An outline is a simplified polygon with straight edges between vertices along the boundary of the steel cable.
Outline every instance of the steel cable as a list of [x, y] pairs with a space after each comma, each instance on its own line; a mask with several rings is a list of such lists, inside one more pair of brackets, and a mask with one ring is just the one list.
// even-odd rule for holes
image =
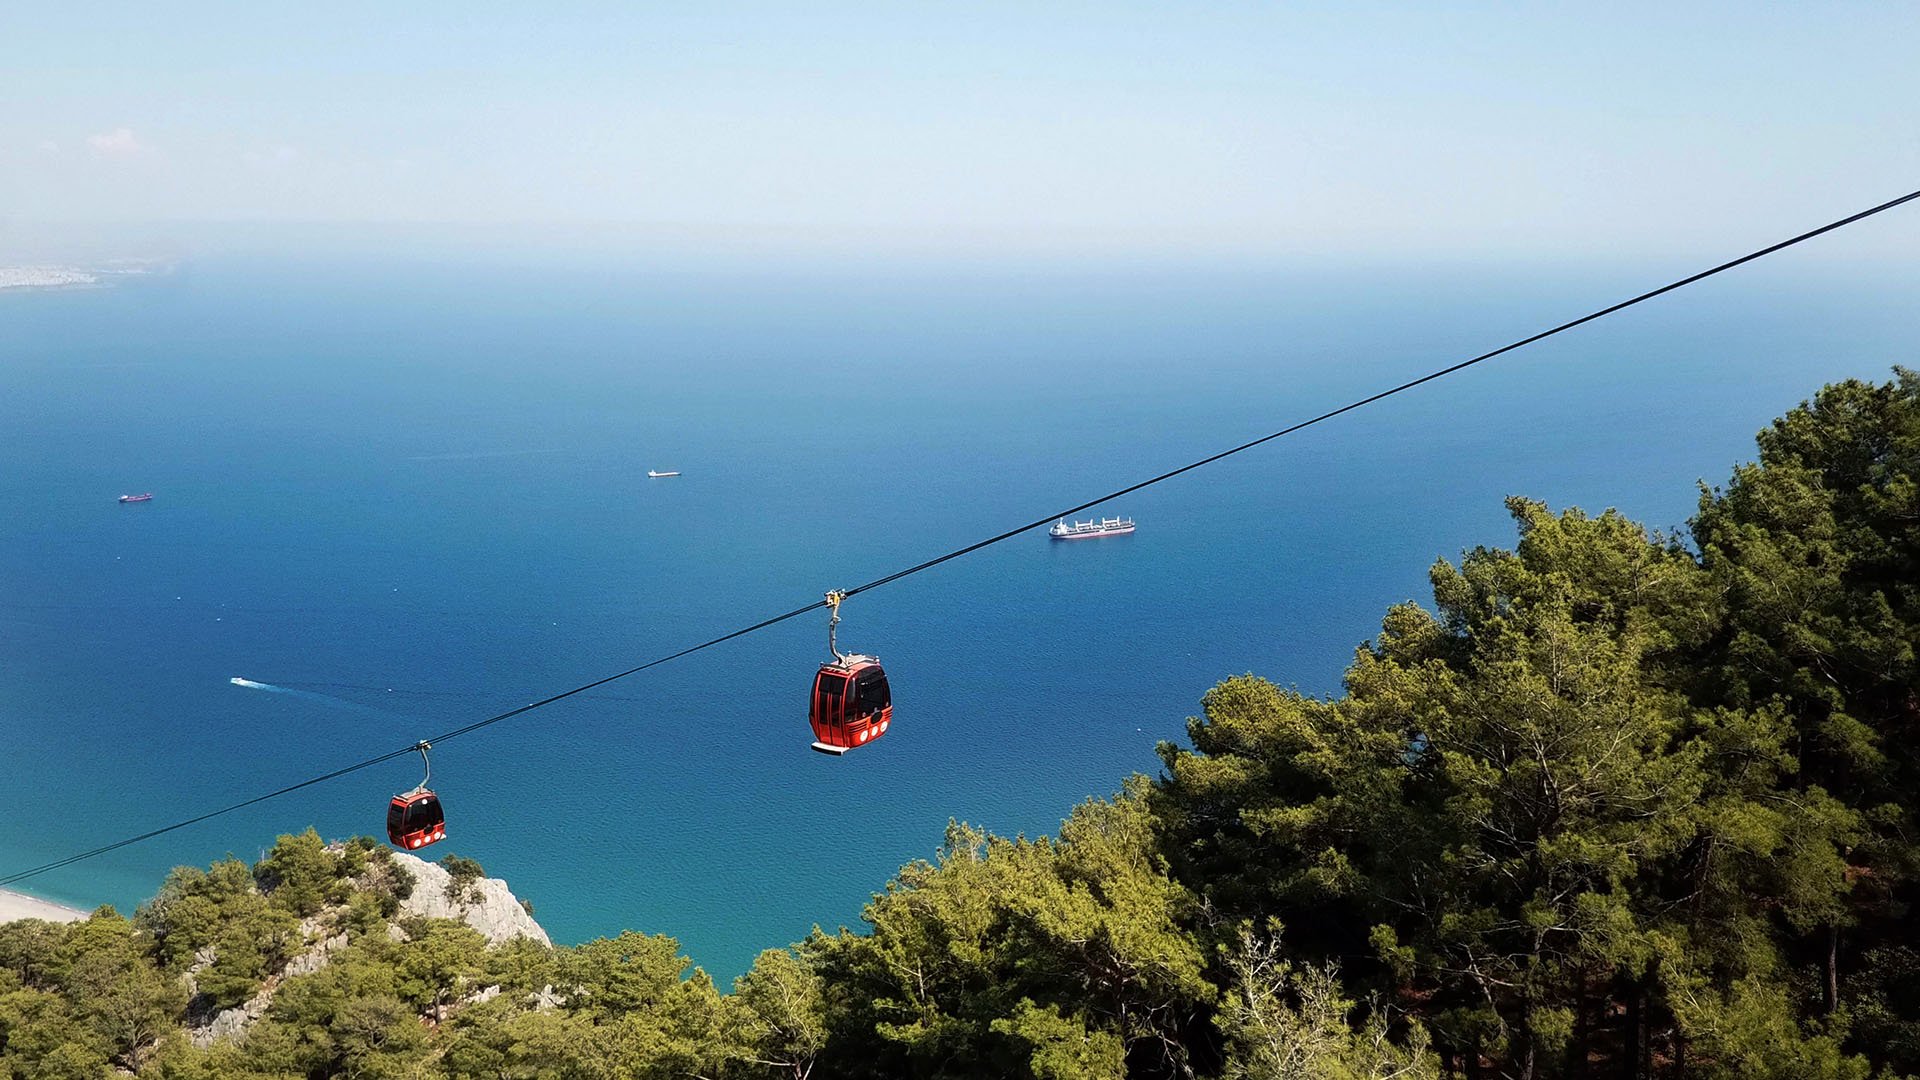
[[[1179, 467], [1041, 517], [871, 581], [843, 590], [846, 598], [876, 589], [1104, 503], [1165, 481], [1455, 373], [1871, 217], [1920, 198], [1920, 191], [1914, 191], [1531, 335]], [[414, 742], [404, 747], [215, 810], [1, 877], [2, 887], [416, 752]], [[579, 694], [828, 606], [824, 598], [585, 684], [426, 739], [436, 745], [548, 706]]]

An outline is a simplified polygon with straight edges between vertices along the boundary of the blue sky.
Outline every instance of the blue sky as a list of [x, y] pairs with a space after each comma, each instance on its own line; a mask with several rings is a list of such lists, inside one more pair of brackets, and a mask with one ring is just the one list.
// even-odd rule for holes
[[[1144, 3], [792, 4], [460, 3], [82, 3], [0, 6], [0, 213], [15, 231], [49, 221], [82, 228], [136, 222], [360, 223], [596, 231], [801, 248], [1280, 256], [1459, 251], [1640, 253], [1756, 241], [1920, 186], [1920, 5], [1906, 3], [1507, 5]], [[1911, 252], [1920, 232], [1903, 225], [1880, 232], [1883, 250]]]

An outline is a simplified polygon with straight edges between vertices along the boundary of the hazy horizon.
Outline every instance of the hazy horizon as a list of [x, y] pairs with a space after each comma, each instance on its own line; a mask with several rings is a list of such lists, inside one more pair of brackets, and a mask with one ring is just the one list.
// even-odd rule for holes
[[[841, 2], [798, 15], [760, 4], [720, 4], [691, 13], [583, 2], [554, 8], [344, 5], [325, 14], [206, 2], [165, 8], [23, 5], [0, 13], [0, 34], [19, 93], [0, 96], [0, 256], [120, 249], [339, 248], [347, 232], [373, 247], [444, 236], [485, 247], [869, 257], [1214, 259], [1627, 257], [1748, 247], [1905, 192], [1920, 174], [1919, 78], [1909, 56], [1920, 8], [1864, 5], [1623, 5], [1586, 11], [1367, 4], [1320, 8], [988, 5], [905, 11]], [[1863, 258], [1911, 252], [1920, 229], [1900, 216], [1848, 241]]]

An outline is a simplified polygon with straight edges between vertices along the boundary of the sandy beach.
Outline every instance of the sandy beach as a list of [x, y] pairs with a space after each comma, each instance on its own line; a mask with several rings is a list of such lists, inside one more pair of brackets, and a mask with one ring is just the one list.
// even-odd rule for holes
[[34, 918], [57, 922], [69, 922], [82, 920], [88, 917], [88, 912], [9, 891], [0, 889], [0, 924], [20, 919]]

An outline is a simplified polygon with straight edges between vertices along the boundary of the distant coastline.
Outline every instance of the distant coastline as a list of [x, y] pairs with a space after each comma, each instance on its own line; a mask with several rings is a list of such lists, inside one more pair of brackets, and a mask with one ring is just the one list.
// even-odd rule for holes
[[99, 287], [101, 283], [100, 276], [91, 272], [70, 268], [47, 266], [0, 266], [0, 290], [59, 289]]
[[90, 913], [79, 909], [43, 900], [0, 888], [0, 924], [22, 919], [39, 919], [55, 922], [73, 922], [86, 919]]
[[159, 259], [126, 259], [122, 258], [91, 266], [45, 264], [0, 265], [0, 291], [33, 291], [107, 288], [126, 278], [164, 275], [175, 269], [172, 262]]

